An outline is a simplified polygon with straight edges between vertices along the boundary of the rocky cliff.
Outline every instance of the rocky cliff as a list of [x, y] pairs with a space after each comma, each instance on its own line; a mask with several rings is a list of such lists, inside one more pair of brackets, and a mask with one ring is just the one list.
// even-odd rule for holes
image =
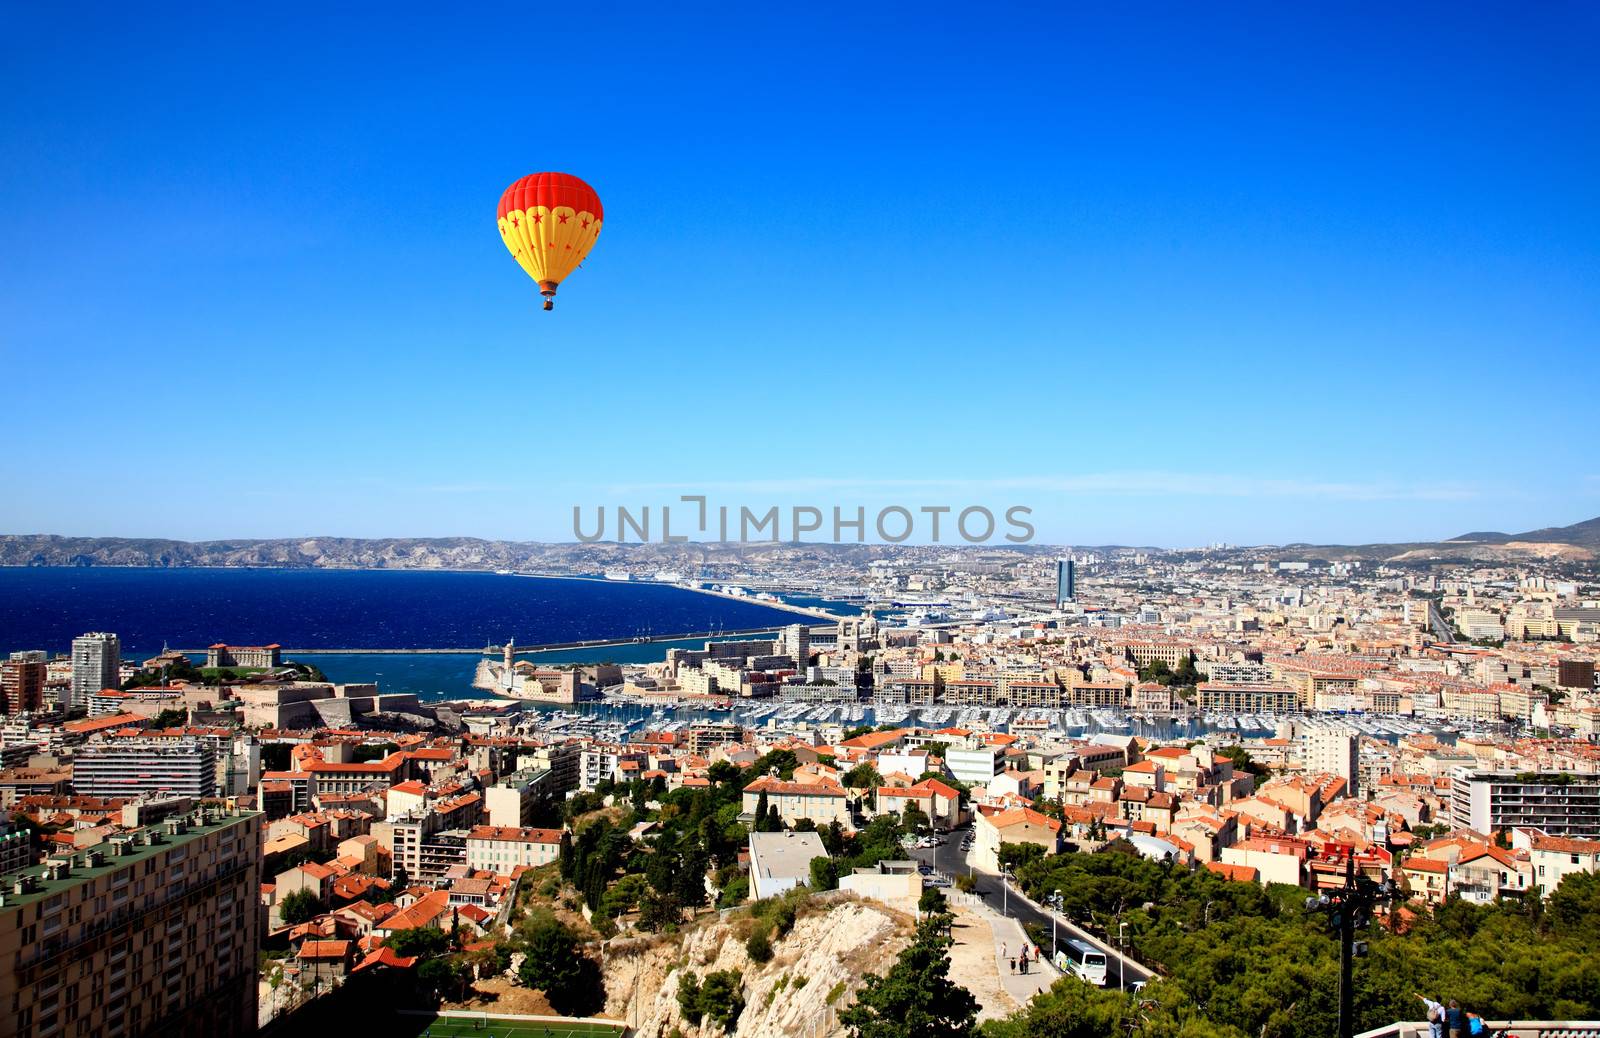
[[689, 971], [703, 979], [708, 973], [727, 969], [741, 974], [744, 1009], [730, 1034], [743, 1038], [782, 1038], [842, 1034], [834, 1014], [852, 1000], [853, 991], [864, 973], [884, 973], [911, 938], [913, 927], [910, 917], [877, 904], [837, 894], [813, 898], [799, 914], [789, 935], [773, 942], [774, 956], [763, 965], [751, 962], [743, 944], [753, 923], [742, 913], [727, 913], [670, 937], [616, 938], [605, 948], [606, 1015], [629, 1022], [638, 1038], [667, 1038], [676, 1030], [686, 1038], [720, 1038], [726, 1032], [709, 1018], [694, 1026], [683, 1018], [678, 1003], [679, 983]]

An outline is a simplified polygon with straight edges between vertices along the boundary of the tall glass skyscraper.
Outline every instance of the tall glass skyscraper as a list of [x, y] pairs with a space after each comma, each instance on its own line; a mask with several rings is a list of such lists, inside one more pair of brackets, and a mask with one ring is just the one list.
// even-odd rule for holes
[[1074, 600], [1075, 596], [1075, 562], [1071, 559], [1059, 559], [1057, 563], [1057, 603], [1058, 607]]

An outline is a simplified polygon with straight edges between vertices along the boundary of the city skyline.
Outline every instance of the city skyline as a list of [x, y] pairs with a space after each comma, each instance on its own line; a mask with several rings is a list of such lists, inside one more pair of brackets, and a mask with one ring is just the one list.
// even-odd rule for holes
[[1432, 1033], [1600, 1035], [1600, 459], [1585, 433], [1600, 383], [1600, 7], [1180, 5], [861, 5], [798, 11], [763, 5], [401, 4], [188, 9], [18, 5], [0, 33], [0, 428], [0, 1038], [187, 1036], [1033, 1038], [1121, 1032], [1194, 1038], [1411, 1038]]
[[[55, 540], [82, 544], [133, 542], [167, 543], [197, 547], [242, 544], [335, 542], [380, 543], [471, 541], [576, 548], [588, 544], [629, 548], [720, 547], [759, 546], [919, 548], [1061, 550], [1118, 548], [1176, 552], [1209, 549], [1250, 550], [1331, 548], [1354, 549], [1407, 545], [1474, 544], [1500, 545], [1500, 539], [1481, 543], [1475, 538], [1488, 535], [1535, 543], [1589, 546], [1593, 536], [1587, 532], [1600, 516], [1549, 524], [1530, 531], [1503, 525], [1409, 539], [1390, 537], [1377, 540], [1312, 541], [1300, 539], [1250, 542], [1220, 538], [1190, 543], [1143, 543], [1130, 540], [1063, 541], [1037, 536], [1024, 540], [1007, 540], [1005, 534], [1027, 529], [1035, 513], [1019, 513], [1008, 528], [1003, 517], [996, 514], [992, 537], [971, 540], [958, 536], [943, 506], [937, 506], [943, 523], [940, 540], [930, 540], [927, 513], [912, 516], [912, 535], [902, 540], [884, 540], [874, 530], [879, 513], [865, 511], [863, 537], [856, 538], [853, 526], [856, 514], [854, 507], [842, 510], [846, 536], [835, 540], [830, 534], [832, 519], [825, 515], [821, 529], [794, 537], [789, 512], [783, 510], [778, 521], [779, 538], [739, 538], [740, 509], [730, 509], [730, 537], [719, 539], [714, 525], [705, 532], [690, 530], [685, 541], [665, 541], [665, 532], [678, 533], [678, 527], [663, 528], [657, 504], [630, 508], [629, 519], [640, 522], [648, 515], [650, 536], [641, 540], [630, 526], [627, 537], [617, 536], [618, 518], [608, 505], [605, 537], [493, 537], [470, 533], [355, 535], [304, 532], [289, 534], [250, 536], [184, 537], [114, 533], [73, 535], [56, 532], [0, 532], [0, 542], [23, 544]], [[742, 518], [754, 527], [766, 516], [759, 509]], [[886, 522], [900, 521], [896, 515], [887, 517]]]
[[[158, 16], [105, 13], [88, 39], [54, 13], [13, 14], [0, 182], [12, 203], [0, 217], [0, 350], [15, 386], [0, 477], [23, 488], [0, 504], [0, 530], [166, 537], [439, 536], [564, 540], [572, 509], [721, 491], [730, 503], [1031, 505], [1040, 542], [1154, 544], [1410, 541], [1559, 524], [1600, 514], [1600, 470], [1579, 437], [1513, 435], [1529, 403], [1596, 386], [1595, 84], [1586, 64], [1596, 13], [1576, 5], [1510, 13], [1420, 10], [1355, 19], [1265, 7], [1137, 20], [1105, 12], [987, 18], [981, 34], [947, 8], [910, 20], [865, 14], [805, 24], [754, 12], [667, 16], [623, 8], [600, 39], [540, 54], [543, 70], [496, 58], [495, 18], [327, 19], [320, 30], [220, 17], [226, 49]], [[506, 183], [539, 167], [580, 172], [607, 202], [606, 234], [549, 316], [496, 238], [492, 208]], [[235, 478], [176, 509], [128, 501], [121, 483], [208, 471]], [[61, 410], [66, 361], [85, 370]]]

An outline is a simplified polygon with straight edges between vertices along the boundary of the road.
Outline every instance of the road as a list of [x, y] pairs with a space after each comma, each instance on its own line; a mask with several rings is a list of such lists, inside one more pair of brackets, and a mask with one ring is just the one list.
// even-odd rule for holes
[[[1078, 928], [1064, 915], [1057, 915], [1025, 898], [1014, 884], [1007, 884], [1007, 889], [1002, 891], [1002, 877], [971, 868], [976, 884], [973, 891], [982, 893], [992, 908], [1016, 919], [1025, 926], [1036, 925], [1049, 934], [1053, 916], [1058, 922], [1057, 939], [1063, 941], [1075, 936], [1106, 952], [1108, 964], [1108, 986], [1118, 985], [1123, 979], [1128, 983], [1148, 980], [1152, 973], [1134, 960], [1124, 958], [1096, 937]], [[946, 842], [933, 849], [917, 848], [911, 852], [918, 860], [931, 865], [938, 872], [952, 877], [969, 872], [967, 856], [960, 848], [964, 835], [970, 831], [970, 827], [949, 834]], [[1119, 978], [1119, 963], [1123, 968]]]

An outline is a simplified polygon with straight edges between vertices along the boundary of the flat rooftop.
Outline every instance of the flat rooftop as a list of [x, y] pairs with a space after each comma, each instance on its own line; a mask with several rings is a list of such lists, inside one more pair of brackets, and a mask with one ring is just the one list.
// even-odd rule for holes
[[818, 857], [827, 857], [827, 852], [817, 832], [750, 833], [751, 869], [759, 875], [770, 878], [809, 878], [811, 859]]
[[[202, 837], [243, 823], [260, 812], [248, 811], [224, 812], [214, 822], [195, 824], [192, 815], [175, 816], [185, 820], [186, 831], [176, 834], [167, 833], [165, 821], [115, 834], [114, 839], [127, 838], [153, 831], [159, 833], [161, 842], [149, 846], [141, 840], [131, 841], [122, 855], [114, 854], [111, 840], [90, 848], [80, 848], [73, 851], [68, 875], [58, 880], [49, 879], [47, 865], [40, 865], [6, 874], [0, 882], [0, 894], [4, 900], [0, 913], [5, 913], [42, 900], [96, 878], [114, 873], [176, 847], [181, 847]], [[32, 877], [35, 881], [32, 891], [22, 894], [15, 893], [15, 884], [21, 877]], [[83, 864], [85, 851], [99, 851], [103, 857], [100, 865], [90, 867]], [[246, 849], [251, 856], [259, 853], [259, 849], [253, 845]], [[46, 857], [60, 859], [67, 856], [59, 852]]]

